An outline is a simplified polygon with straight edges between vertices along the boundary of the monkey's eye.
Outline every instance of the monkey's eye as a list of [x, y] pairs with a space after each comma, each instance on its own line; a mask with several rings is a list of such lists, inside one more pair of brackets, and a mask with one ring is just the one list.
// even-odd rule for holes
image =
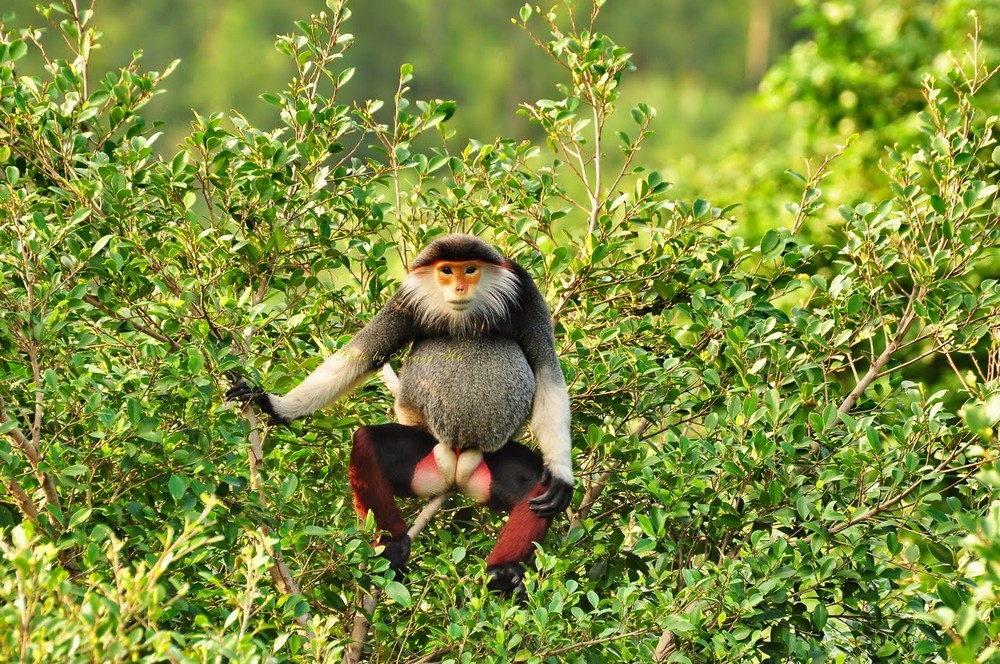
[[453, 274], [453, 269], [449, 266], [445, 266], [440, 269], [441, 273], [446, 275], [450, 275]]
[[468, 276], [469, 275], [475, 274], [477, 270], [477, 266], [473, 265], [471, 265], [466, 268], [465, 272]]

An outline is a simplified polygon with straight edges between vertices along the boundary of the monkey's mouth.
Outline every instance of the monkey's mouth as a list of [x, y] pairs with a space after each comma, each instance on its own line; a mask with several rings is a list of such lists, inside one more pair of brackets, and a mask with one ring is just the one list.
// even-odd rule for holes
[[473, 299], [465, 299], [461, 300], [452, 300], [448, 301], [448, 305], [454, 310], [459, 312], [464, 311], [470, 308], [473, 303]]

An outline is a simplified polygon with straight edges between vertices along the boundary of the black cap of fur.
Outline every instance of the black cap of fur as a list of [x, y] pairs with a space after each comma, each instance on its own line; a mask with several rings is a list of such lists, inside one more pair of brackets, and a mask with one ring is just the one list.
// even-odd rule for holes
[[412, 264], [413, 269], [421, 268], [440, 261], [447, 261], [451, 262], [477, 260], [498, 265], [505, 263], [506, 259], [492, 247], [478, 238], [470, 235], [462, 234], [451, 234], [435, 240], [416, 256]]

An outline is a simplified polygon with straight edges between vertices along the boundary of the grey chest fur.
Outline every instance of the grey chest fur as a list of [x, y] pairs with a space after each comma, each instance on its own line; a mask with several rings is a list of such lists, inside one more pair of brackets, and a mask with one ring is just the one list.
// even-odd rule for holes
[[505, 338], [473, 338], [464, 339], [444, 338], [423, 339], [415, 343], [400, 372], [400, 402], [405, 406], [422, 412], [430, 432], [438, 441], [457, 448], [476, 448], [488, 452], [499, 449], [515, 436], [529, 417], [535, 390], [534, 376], [519, 343]]

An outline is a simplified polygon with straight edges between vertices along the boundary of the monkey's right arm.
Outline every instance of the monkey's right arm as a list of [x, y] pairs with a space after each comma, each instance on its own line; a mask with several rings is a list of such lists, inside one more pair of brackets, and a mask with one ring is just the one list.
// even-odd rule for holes
[[270, 394], [250, 386], [242, 379], [236, 382], [227, 393], [227, 399], [253, 402], [274, 421], [286, 424], [302, 416], [310, 415], [351, 391], [380, 367], [396, 352], [412, 339], [414, 332], [412, 316], [401, 308], [395, 296], [347, 345], [328, 358], [299, 384], [284, 396]]

